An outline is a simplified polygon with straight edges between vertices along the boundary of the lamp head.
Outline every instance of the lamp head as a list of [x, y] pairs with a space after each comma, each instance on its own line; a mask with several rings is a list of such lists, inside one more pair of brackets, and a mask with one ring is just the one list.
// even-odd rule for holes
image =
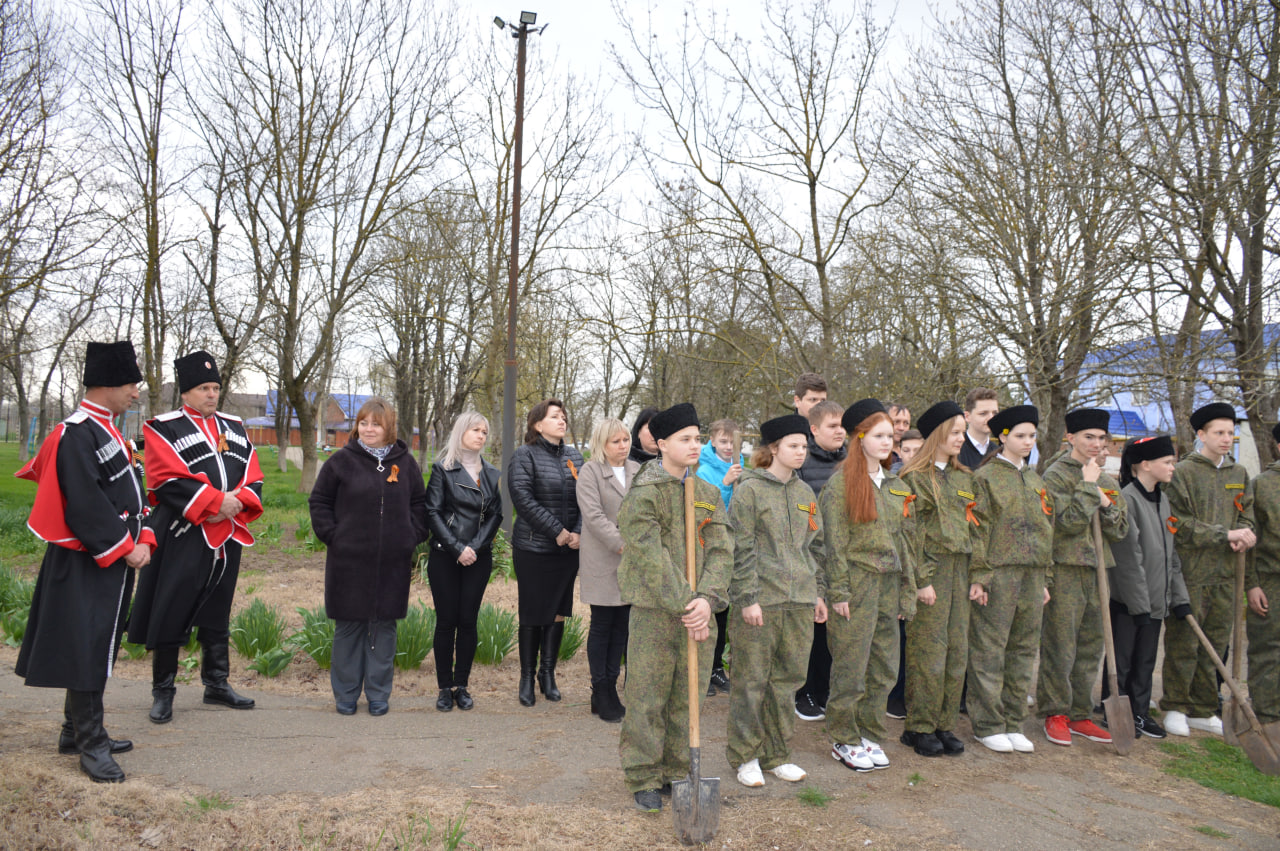
[[535, 12], [522, 11], [520, 15], [520, 23], [526, 25], [532, 25], [536, 23], [537, 17], [537, 13]]

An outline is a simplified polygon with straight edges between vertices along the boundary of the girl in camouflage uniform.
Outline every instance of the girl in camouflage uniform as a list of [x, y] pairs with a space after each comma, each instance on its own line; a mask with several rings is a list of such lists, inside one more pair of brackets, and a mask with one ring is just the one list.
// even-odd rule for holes
[[729, 620], [735, 666], [729, 709], [727, 755], [743, 786], [764, 786], [763, 769], [783, 780], [794, 782], [804, 779], [807, 772], [790, 762], [789, 739], [795, 724], [792, 696], [805, 679], [813, 622], [826, 622], [823, 536], [813, 490], [795, 474], [807, 455], [808, 419], [794, 414], [769, 420], [761, 425], [761, 445], [752, 460], [755, 469], [743, 473], [729, 509], [734, 538], [734, 569], [729, 591], [732, 608], [741, 615]]
[[1048, 602], [1047, 576], [1052, 567], [1053, 507], [1044, 482], [1026, 460], [1035, 444], [1038, 410], [1025, 404], [1001, 411], [989, 421], [993, 433], [1001, 436], [1001, 453], [988, 459], [976, 472], [976, 531], [970, 565], [970, 600], [979, 604], [970, 615], [968, 708], [976, 740], [996, 752], [1032, 752], [1035, 746], [1020, 730], [1027, 713], [1026, 698], [1039, 645], [1044, 605]]
[[969, 619], [969, 567], [976, 495], [972, 472], [959, 462], [958, 454], [963, 446], [966, 425], [961, 407], [950, 400], [933, 405], [916, 423], [925, 443], [902, 471], [902, 479], [916, 496], [916, 519], [912, 541], [918, 589], [916, 617], [907, 625], [906, 669], [906, 718], [901, 741], [923, 756], [956, 755], [963, 753], [964, 745], [954, 734], [967, 663]]
[[888, 767], [889, 761], [879, 743], [888, 735], [881, 718], [888, 694], [896, 680], [899, 659], [898, 618], [910, 619], [915, 610], [916, 587], [911, 551], [907, 537], [913, 494], [901, 480], [886, 471], [893, 444], [893, 427], [885, 406], [875, 399], [863, 399], [846, 410], [841, 420], [851, 436], [848, 457], [821, 493], [820, 504], [827, 551], [826, 571], [832, 612], [826, 633], [832, 656], [831, 689], [826, 712], [827, 732], [833, 740], [832, 757], [857, 772]]

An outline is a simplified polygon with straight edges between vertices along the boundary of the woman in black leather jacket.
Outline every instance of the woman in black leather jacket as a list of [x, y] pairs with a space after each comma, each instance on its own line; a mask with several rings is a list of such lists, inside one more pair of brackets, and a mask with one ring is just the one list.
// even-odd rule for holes
[[[506, 481], [515, 517], [512, 535], [513, 559], [518, 585], [519, 610], [520, 702], [527, 707], [535, 704], [534, 674], [545, 697], [553, 702], [562, 699], [553, 676], [564, 632], [564, 619], [572, 614], [573, 590], [578, 570], [578, 552], [581, 521], [576, 495], [576, 480], [584, 459], [576, 448], [563, 443], [568, 424], [562, 401], [549, 398], [535, 405], [528, 414], [525, 444], [514, 451], [507, 472]], [[543, 660], [538, 667], [539, 651]]]
[[462, 710], [470, 710], [475, 704], [467, 689], [477, 644], [477, 618], [492, 569], [492, 542], [503, 519], [498, 470], [480, 456], [488, 438], [488, 420], [471, 410], [460, 415], [454, 423], [444, 452], [433, 465], [426, 495], [426, 509], [432, 537], [427, 570], [437, 617], [434, 651], [439, 692], [436, 709], [449, 712], [455, 704]]

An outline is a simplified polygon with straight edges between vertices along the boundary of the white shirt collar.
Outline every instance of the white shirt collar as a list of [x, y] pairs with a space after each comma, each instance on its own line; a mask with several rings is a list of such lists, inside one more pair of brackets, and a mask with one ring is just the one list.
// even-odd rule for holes
[[1012, 466], [1017, 470], [1022, 470], [1026, 465], [1025, 459], [1022, 463], [1018, 464], [1012, 461], [999, 453], [996, 457], [1000, 460]]
[[979, 443], [978, 441], [971, 433], [965, 432], [969, 440], [975, 448], [985, 455], [989, 448], [991, 440], [990, 434], [985, 441]]
[[885, 477], [884, 469], [881, 465], [877, 464], [874, 471], [870, 473], [870, 477], [874, 485], [879, 488], [883, 482]]

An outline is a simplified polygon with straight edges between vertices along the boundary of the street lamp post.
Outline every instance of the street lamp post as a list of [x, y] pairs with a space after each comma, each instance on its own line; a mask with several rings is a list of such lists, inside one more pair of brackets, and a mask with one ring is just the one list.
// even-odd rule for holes
[[[518, 307], [518, 283], [523, 121], [527, 37], [530, 32], [541, 33], [546, 27], [545, 23], [541, 28], [533, 29], [538, 15], [533, 12], [521, 11], [518, 25], [495, 17], [494, 22], [499, 29], [510, 29], [518, 43], [512, 193], [512, 220], [508, 283], [507, 344], [504, 368], [502, 454], [502, 474], [506, 474], [516, 441], [516, 418], [515, 407], [517, 391], [518, 365], [516, 354], [516, 342]], [[508, 492], [504, 488], [502, 497], [504, 504], [504, 528], [509, 534], [513, 518]]]

